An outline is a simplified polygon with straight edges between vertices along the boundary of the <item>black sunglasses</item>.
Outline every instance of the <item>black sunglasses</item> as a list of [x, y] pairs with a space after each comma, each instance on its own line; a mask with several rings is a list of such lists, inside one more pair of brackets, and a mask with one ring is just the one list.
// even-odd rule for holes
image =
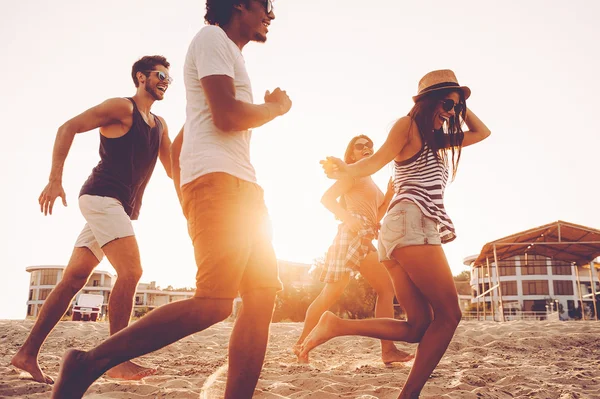
[[455, 114], [458, 114], [457, 115], [461, 113], [465, 107], [466, 106], [462, 103], [455, 103], [453, 99], [444, 99], [446, 100], [442, 100], [442, 107], [445, 112], [448, 112], [454, 108]]
[[156, 73], [159, 80], [162, 81], [167, 81], [168, 84], [171, 84], [173, 82], [173, 78], [172, 78], [163, 72], [161, 71], [156, 70], [152, 70], [150, 71], [144, 71], [147, 73]]
[[273, 4], [272, 0], [265, 0], [265, 7], [267, 14], [268, 14], [272, 13], [273, 9]]
[[370, 142], [362, 143], [354, 143], [354, 148], [359, 151], [363, 150], [366, 147], [370, 149], [374, 148], [373, 147], [373, 143], [369, 141]]

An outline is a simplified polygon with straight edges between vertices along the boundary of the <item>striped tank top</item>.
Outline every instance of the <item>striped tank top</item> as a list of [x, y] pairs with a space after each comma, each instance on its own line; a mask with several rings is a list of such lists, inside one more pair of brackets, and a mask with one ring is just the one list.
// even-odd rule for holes
[[437, 222], [442, 243], [452, 242], [456, 237], [454, 225], [444, 209], [443, 198], [449, 175], [448, 167], [437, 159], [435, 154], [425, 143], [420, 151], [409, 159], [401, 162], [394, 161], [394, 184], [395, 194], [389, 206], [388, 211], [401, 201], [412, 201], [419, 207], [425, 216]]

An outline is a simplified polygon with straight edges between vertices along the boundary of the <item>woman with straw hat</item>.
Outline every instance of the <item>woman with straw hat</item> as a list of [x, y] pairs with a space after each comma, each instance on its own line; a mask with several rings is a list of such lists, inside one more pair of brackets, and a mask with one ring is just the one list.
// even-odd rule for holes
[[[387, 269], [393, 282], [397, 299], [406, 312], [407, 321], [389, 319], [341, 320], [330, 312], [324, 313], [318, 324], [304, 341], [300, 356], [307, 356], [310, 350], [336, 336], [359, 335], [381, 339], [419, 343], [413, 366], [398, 398], [417, 398], [426, 382], [445, 352], [461, 319], [461, 312], [451, 271], [441, 245], [456, 238], [454, 226], [444, 207], [443, 200], [445, 187], [450, 173], [455, 176], [462, 148], [479, 142], [490, 136], [490, 130], [465, 104], [472, 90], [459, 84], [452, 70], [438, 70], [426, 74], [419, 82], [417, 95], [413, 97], [415, 103], [408, 115], [398, 120], [392, 128], [384, 145], [370, 157], [349, 165], [337, 158], [330, 157], [321, 162], [328, 176], [335, 179], [350, 177], [356, 178], [371, 175], [393, 160], [395, 193], [382, 224], [379, 242], [379, 258]], [[462, 130], [463, 123], [467, 127], [467, 131]]]

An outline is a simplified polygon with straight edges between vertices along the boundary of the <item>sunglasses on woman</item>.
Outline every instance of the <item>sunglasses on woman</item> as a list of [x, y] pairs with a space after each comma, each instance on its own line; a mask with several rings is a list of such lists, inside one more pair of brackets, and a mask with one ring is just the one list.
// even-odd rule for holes
[[359, 151], [363, 150], [365, 147], [371, 149], [373, 148], [373, 143], [371, 142], [367, 142], [365, 143], [356, 143], [354, 144], [354, 148]]
[[271, 0], [266, 0], [262, 1], [264, 4], [265, 9], [268, 15], [269, 14], [273, 11], [273, 1]]
[[445, 112], [448, 112], [454, 108], [455, 114], [458, 114], [457, 115], [461, 113], [465, 107], [466, 106], [462, 103], [457, 103], [452, 99], [444, 99], [446, 100], [442, 100], [442, 107]]
[[156, 70], [152, 70], [150, 71], [144, 71], [147, 73], [156, 73], [159, 80], [162, 81], [167, 81], [168, 84], [171, 84], [173, 82], [173, 78], [172, 78], [165, 73], [161, 71]]

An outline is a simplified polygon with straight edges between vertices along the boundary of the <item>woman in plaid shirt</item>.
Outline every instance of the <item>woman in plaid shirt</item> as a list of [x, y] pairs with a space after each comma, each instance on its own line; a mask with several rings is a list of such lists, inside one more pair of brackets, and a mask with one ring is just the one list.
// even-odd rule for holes
[[[385, 213], [394, 193], [391, 179], [385, 196], [369, 176], [356, 179], [344, 179], [336, 181], [324, 194], [320, 202], [342, 222], [338, 228], [338, 232], [326, 256], [324, 268], [319, 279], [326, 284], [322, 291], [307, 309], [303, 331], [294, 348], [294, 352], [298, 357], [299, 362], [308, 362], [308, 356], [299, 356], [300, 346], [306, 337], [318, 322], [322, 314], [326, 311], [339, 299], [348, 283], [351, 276], [359, 271], [378, 294], [375, 312], [376, 317], [394, 317], [393, 305], [394, 291], [389, 275], [384, 267], [378, 260], [377, 252], [371, 241], [378, 236], [379, 222]], [[358, 135], [351, 140], [346, 150], [344, 159], [346, 163], [353, 163], [373, 155], [373, 141], [365, 135]], [[408, 361], [413, 357], [405, 352], [398, 350], [392, 341], [381, 341], [382, 353], [382, 360], [385, 364]]]

